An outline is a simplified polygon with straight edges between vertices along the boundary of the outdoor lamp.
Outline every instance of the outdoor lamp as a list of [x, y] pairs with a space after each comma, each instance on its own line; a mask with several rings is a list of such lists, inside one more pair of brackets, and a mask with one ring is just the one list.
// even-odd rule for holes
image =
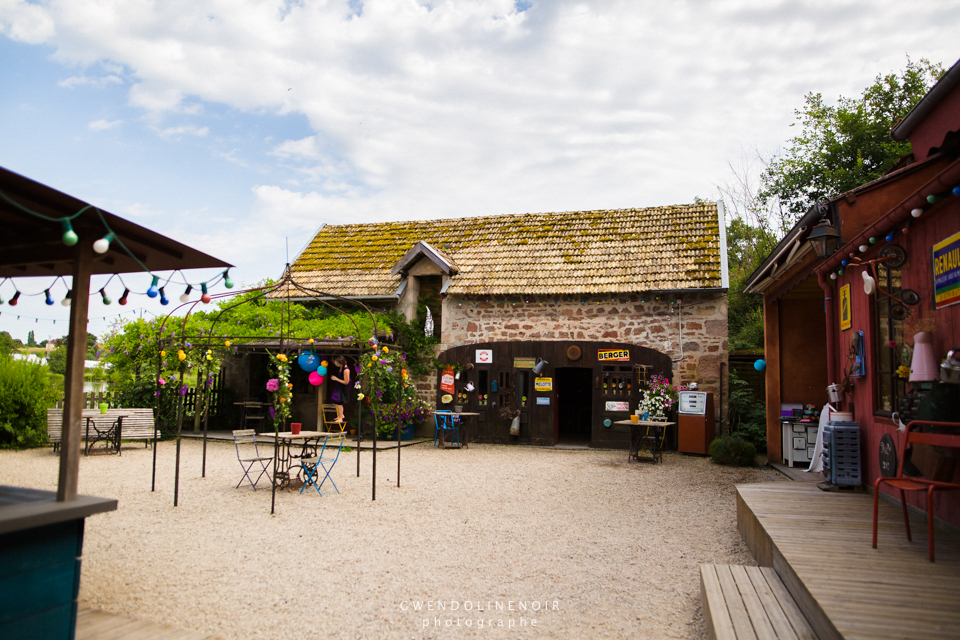
[[104, 237], [94, 242], [93, 247], [94, 251], [98, 253], [102, 254], [107, 252], [110, 246], [111, 241], [116, 238], [112, 232], [108, 232]]
[[533, 368], [533, 374], [539, 375], [542, 373], [544, 366], [549, 363], [545, 360], [538, 358], [538, 362], [536, 364]]
[[72, 290], [68, 290], [64, 298], [61, 303], [64, 307], [70, 306], [71, 302], [72, 294]]
[[840, 235], [827, 217], [828, 207], [821, 209], [822, 217], [820, 221], [810, 232], [808, 239], [812, 246], [817, 257], [822, 258], [828, 257], [837, 251], [840, 245]]
[[159, 292], [157, 287], [159, 280], [159, 276], [153, 276], [151, 285], [148, 289], [146, 293], [148, 297], [152, 298], [156, 298]]
[[45, 295], [45, 303], [48, 305], [52, 305], [55, 303], [54, 302], [51, 296], [49, 288], [44, 291]]
[[98, 290], [101, 295], [103, 304], [108, 306], [111, 302], [111, 300], [108, 296], [106, 292], [105, 287]]
[[14, 295], [9, 301], [8, 304], [12, 306], [16, 306], [18, 304], [18, 300], [21, 294], [22, 293], [17, 290]]
[[161, 305], [167, 305], [169, 304], [169, 300], [165, 297], [164, 287], [160, 287], [159, 290], [160, 301]]
[[234, 284], [233, 280], [229, 277], [229, 268], [223, 272], [224, 282], [224, 286], [228, 289], [233, 288]]
[[121, 297], [118, 301], [120, 305], [126, 305], [127, 303], [127, 298], [130, 292], [129, 289], [125, 288], [123, 293]]
[[62, 239], [63, 243], [68, 246], [74, 246], [78, 241], [78, 237], [72, 228], [70, 221], [66, 219], [62, 219], [63, 234]]
[[201, 300], [204, 304], [208, 304], [211, 300], [211, 296], [209, 294], [207, 290], [207, 283], [201, 283], [201, 289], [202, 291]]
[[180, 300], [183, 304], [189, 302], [189, 297], [192, 290], [192, 286], [188, 284], [184, 293], [180, 296]]

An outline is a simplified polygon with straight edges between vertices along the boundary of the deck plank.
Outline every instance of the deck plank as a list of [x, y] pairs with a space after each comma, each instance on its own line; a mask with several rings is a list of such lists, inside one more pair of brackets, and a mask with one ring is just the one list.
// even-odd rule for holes
[[758, 640], [749, 615], [743, 601], [740, 597], [727, 597], [727, 594], [738, 594], [739, 590], [729, 566], [725, 565], [716, 565], [717, 574], [734, 628], [737, 640]]
[[946, 531], [936, 530], [936, 563], [928, 562], [926, 524], [911, 518], [914, 542], [906, 542], [901, 509], [881, 501], [878, 524], [878, 549], [872, 549], [872, 496], [865, 493], [826, 493], [809, 484], [778, 483], [738, 486], [738, 526], [747, 545], [762, 564], [776, 568], [788, 590], [820, 637], [865, 638], [960, 638], [960, 539]]
[[200, 632], [182, 629], [84, 607], [78, 610], [75, 640], [217, 640], [213, 637]]

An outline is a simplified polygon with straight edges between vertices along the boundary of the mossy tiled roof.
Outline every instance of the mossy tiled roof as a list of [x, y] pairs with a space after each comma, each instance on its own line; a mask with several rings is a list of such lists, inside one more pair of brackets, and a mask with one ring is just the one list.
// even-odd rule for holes
[[449, 255], [459, 268], [447, 292], [454, 295], [594, 293], [620, 293], [721, 287], [719, 224], [715, 202], [649, 208], [510, 215], [434, 220], [324, 226], [292, 266], [294, 278], [309, 288], [345, 296], [391, 296], [397, 291], [402, 279], [389, 274], [392, 266], [421, 239]]

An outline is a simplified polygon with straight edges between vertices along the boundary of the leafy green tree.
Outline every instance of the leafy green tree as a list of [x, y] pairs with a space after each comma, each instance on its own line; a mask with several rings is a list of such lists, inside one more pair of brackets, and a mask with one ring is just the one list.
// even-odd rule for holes
[[807, 93], [804, 107], [795, 112], [802, 132], [790, 140], [785, 153], [771, 162], [763, 176], [763, 187], [760, 195], [763, 200], [777, 199], [796, 221], [819, 197], [838, 195], [882, 176], [893, 167], [902, 156], [910, 153], [909, 143], [894, 141], [890, 136], [891, 127], [909, 112], [944, 73], [944, 66], [922, 59], [916, 64], [908, 58], [906, 67], [902, 72], [876, 76], [876, 81], [857, 98], [840, 97], [835, 105], [826, 104], [821, 93]]
[[6, 331], [0, 331], [0, 357], [9, 356], [19, 345], [17, 341]]
[[66, 373], [66, 346], [58, 346], [50, 352], [47, 357], [47, 364], [49, 367], [51, 373], [63, 375]]
[[33, 330], [28, 332], [27, 343], [26, 347], [37, 347], [38, 345], [35, 340], [35, 334]]

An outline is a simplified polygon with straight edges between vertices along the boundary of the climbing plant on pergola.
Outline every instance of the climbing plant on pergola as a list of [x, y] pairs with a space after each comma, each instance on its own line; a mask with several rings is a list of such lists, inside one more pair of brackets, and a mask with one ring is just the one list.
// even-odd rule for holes
[[[362, 336], [360, 326], [342, 307], [356, 306], [371, 318], [373, 338], [379, 333], [376, 314], [361, 301], [307, 287], [295, 281], [288, 264], [283, 277], [271, 285], [211, 295], [204, 292], [201, 299], [183, 303], [164, 318], [159, 330], [156, 385], [157, 411], [160, 405], [161, 386], [160, 379], [165, 351], [177, 347], [180, 355], [178, 389], [184, 390], [186, 349], [191, 349], [198, 367], [204, 367], [204, 375], [197, 378], [206, 380], [210, 374], [209, 366], [214, 362], [213, 352], [231, 348], [274, 355], [318, 351], [359, 357], [375, 348]], [[332, 339], [309, 335], [293, 328], [291, 320], [292, 293], [300, 301], [307, 300], [326, 307], [350, 319], [357, 332], [352, 337]], [[233, 311], [244, 305], [263, 299], [281, 302], [280, 324], [275, 338], [231, 335], [217, 330]], [[221, 310], [212, 320], [206, 330], [201, 328], [197, 335], [187, 335], [187, 323], [199, 304], [242, 297], [233, 304], [221, 304]], [[174, 506], [178, 506], [181, 438], [185, 409], [182, 390], [177, 401], [176, 456], [174, 487]], [[286, 424], [284, 420], [274, 420], [274, 456], [272, 477], [271, 514], [275, 513], [275, 505], [280, 427]], [[373, 417], [372, 500], [376, 497], [377, 414], [371, 411]], [[360, 474], [361, 410], [364, 405], [358, 401], [357, 420], [357, 478]], [[203, 410], [203, 475], [205, 478], [208, 401]], [[156, 438], [155, 434], [151, 491], [156, 489]], [[397, 485], [400, 486], [400, 447], [398, 441], [397, 470]], [[179, 324], [179, 331], [173, 329], [169, 337], [165, 337], [168, 324]], [[187, 310], [181, 318], [174, 315], [181, 309]]]

